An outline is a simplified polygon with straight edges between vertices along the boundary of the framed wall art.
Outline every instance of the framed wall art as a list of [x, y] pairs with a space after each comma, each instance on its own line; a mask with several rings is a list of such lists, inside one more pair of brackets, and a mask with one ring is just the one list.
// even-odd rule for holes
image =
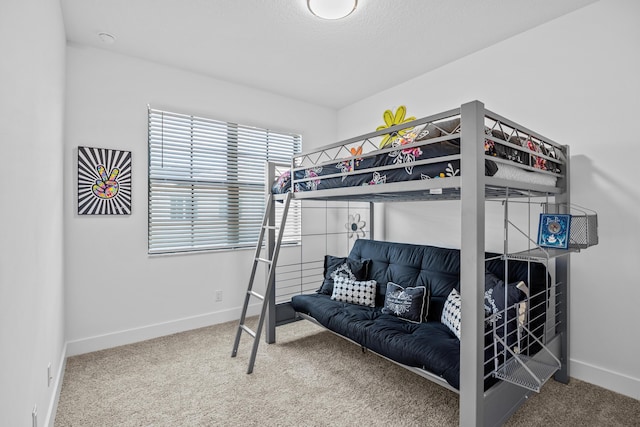
[[131, 215], [131, 180], [132, 168], [130, 151], [126, 151], [79, 146], [78, 151], [78, 215]]

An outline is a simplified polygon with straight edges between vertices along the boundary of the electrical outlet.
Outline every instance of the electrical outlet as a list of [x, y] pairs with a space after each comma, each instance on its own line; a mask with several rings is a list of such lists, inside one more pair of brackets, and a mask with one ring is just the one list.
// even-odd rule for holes
[[218, 302], [222, 302], [223, 298], [223, 291], [221, 290], [216, 290], [215, 295], [215, 301]]
[[53, 378], [51, 371], [51, 363], [49, 363], [47, 369], [47, 383], [48, 387], [50, 387], [52, 382]]
[[37, 427], [37, 406], [35, 403], [34, 406], [32, 413], [32, 427]]

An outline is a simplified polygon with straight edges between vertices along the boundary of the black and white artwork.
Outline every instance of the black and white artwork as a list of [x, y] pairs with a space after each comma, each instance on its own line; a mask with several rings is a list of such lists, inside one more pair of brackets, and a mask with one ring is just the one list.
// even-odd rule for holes
[[130, 151], [126, 151], [80, 146], [78, 150], [78, 215], [131, 215], [131, 178], [132, 168]]

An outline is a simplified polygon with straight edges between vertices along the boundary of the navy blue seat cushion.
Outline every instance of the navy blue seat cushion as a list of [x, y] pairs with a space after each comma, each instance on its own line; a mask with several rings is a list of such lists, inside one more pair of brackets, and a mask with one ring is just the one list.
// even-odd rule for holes
[[348, 338], [366, 348], [405, 365], [422, 368], [442, 377], [454, 387], [459, 387], [459, 341], [446, 327], [438, 322], [412, 323], [389, 314], [383, 314], [380, 307], [371, 308], [333, 301], [328, 296], [320, 294], [295, 295], [290, 302], [295, 310], [315, 318], [319, 323], [332, 331]]
[[292, 298], [291, 303], [295, 311], [309, 315], [318, 321], [321, 325], [362, 345], [364, 341], [364, 331], [367, 326], [371, 326], [381, 313], [379, 307], [374, 308], [358, 305], [340, 302], [333, 300], [329, 296], [321, 294], [308, 294], [306, 295], [297, 295]]
[[[330, 300], [330, 296], [319, 294], [295, 295], [290, 302], [295, 311], [309, 315], [326, 328], [343, 336], [370, 350], [404, 365], [423, 369], [441, 377], [455, 388], [459, 388], [460, 350], [460, 341], [446, 326], [439, 322], [412, 323], [392, 315], [382, 313], [380, 307], [372, 308]], [[485, 360], [490, 360], [493, 350], [489, 346], [485, 352]], [[493, 363], [486, 363], [485, 368], [485, 376], [493, 369]], [[485, 389], [497, 381], [490, 377], [485, 381]]]

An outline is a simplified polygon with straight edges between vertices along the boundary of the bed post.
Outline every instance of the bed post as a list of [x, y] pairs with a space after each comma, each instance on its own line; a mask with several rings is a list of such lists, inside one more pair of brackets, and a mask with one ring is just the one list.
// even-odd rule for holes
[[374, 206], [375, 206], [373, 202], [369, 202], [369, 237], [370, 241], [375, 239], [374, 224], [374, 218], [375, 220], [374, 211]]
[[[275, 293], [276, 285], [274, 284], [273, 290], [270, 294], [266, 314], [265, 342], [271, 344], [276, 342], [276, 314]], [[271, 186], [276, 175], [276, 164], [272, 162], [266, 162], [265, 169], [265, 195], [268, 196], [271, 192]], [[275, 247], [275, 228], [269, 228], [266, 232], [265, 246], [267, 259], [273, 259]], [[274, 227], [276, 223], [275, 214], [275, 209], [271, 209], [268, 221], [268, 226]], [[268, 269], [266, 269], [265, 275], [268, 276]]]
[[460, 259], [461, 303], [460, 382], [459, 425], [464, 426], [481, 426], [484, 422], [484, 351], [483, 311], [484, 289], [485, 227], [484, 144], [484, 105], [478, 100], [461, 105], [461, 255]]
[[[555, 265], [556, 282], [559, 283], [558, 292], [561, 297], [558, 306], [559, 313], [556, 322], [559, 328], [556, 332], [561, 334], [559, 358], [561, 362], [561, 368], [556, 373], [554, 377], [557, 381], [567, 384], [570, 376], [569, 367], [569, 308], [570, 286], [570, 253], [568, 255], [556, 258]], [[564, 177], [562, 184], [563, 191], [561, 195], [556, 196], [556, 202], [561, 209], [565, 209], [565, 211], [559, 213], [570, 213], [570, 172], [569, 168], [570, 158], [569, 147], [565, 145], [565, 151], [566, 161], [564, 167]]]

